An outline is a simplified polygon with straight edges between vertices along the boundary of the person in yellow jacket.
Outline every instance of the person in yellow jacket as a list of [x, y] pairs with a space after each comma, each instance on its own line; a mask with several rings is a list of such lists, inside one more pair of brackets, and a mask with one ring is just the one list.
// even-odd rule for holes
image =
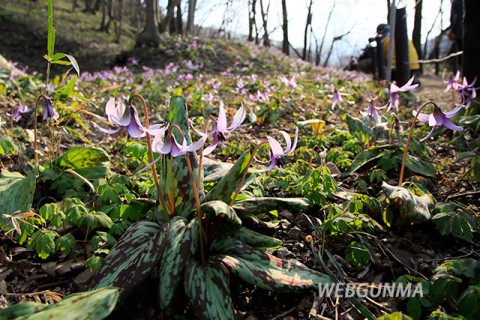
[[[408, 43], [409, 60], [410, 70], [410, 76], [415, 76], [415, 79], [419, 77], [420, 64], [418, 62], [419, 58], [413, 43], [409, 38]], [[377, 34], [383, 36], [383, 49], [385, 53], [385, 58], [388, 59], [388, 55], [390, 42], [390, 26], [387, 24], [381, 24], [377, 26]], [[395, 79], [396, 60], [395, 51], [395, 44], [393, 45], [392, 60], [392, 79]]]

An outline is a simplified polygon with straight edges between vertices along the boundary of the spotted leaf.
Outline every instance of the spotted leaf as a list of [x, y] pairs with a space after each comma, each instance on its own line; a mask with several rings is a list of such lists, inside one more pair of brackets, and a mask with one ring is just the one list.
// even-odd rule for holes
[[220, 261], [208, 261], [208, 265], [204, 268], [197, 262], [190, 264], [185, 271], [184, 282], [185, 291], [191, 303], [197, 319], [203, 319], [207, 320], [214, 319], [223, 319], [227, 320], [234, 319], [234, 311], [229, 288], [228, 273]]
[[46, 319], [57, 320], [72, 319], [77, 320], [104, 319], [111, 313], [115, 306], [119, 296], [119, 288], [103, 288], [95, 290], [72, 294], [68, 296], [60, 302], [54, 304], [48, 305], [30, 302], [17, 304], [1, 311], [0, 319], [17, 319], [40, 320]]
[[[104, 149], [93, 147], [86, 148], [84, 147], [77, 146], [73, 147], [63, 154], [51, 165], [52, 169], [55, 168], [62, 170], [67, 169], [71, 169], [87, 179], [95, 179], [104, 177], [108, 174], [110, 169], [109, 156]], [[46, 165], [46, 167], [50, 167], [50, 165]]]
[[[17, 172], [10, 172], [7, 170], [3, 170], [0, 174], [0, 214], [11, 214], [18, 211], [23, 212], [27, 212], [32, 205], [35, 187], [35, 173], [33, 172], [25, 177], [21, 174]], [[15, 198], [15, 202], [11, 200]]]
[[198, 239], [198, 223], [197, 219], [193, 219], [187, 224], [184, 218], [177, 216], [172, 219], [169, 224], [170, 226], [167, 236], [165, 249], [160, 261], [159, 274], [160, 284], [159, 288], [160, 300], [160, 307], [163, 309], [169, 305], [181, 281], [186, 266], [193, 258], [197, 249]]
[[266, 290], [278, 292], [285, 292], [306, 289], [314, 289], [320, 283], [332, 283], [332, 279], [326, 275], [314, 270], [310, 269], [296, 260], [281, 259], [267, 253], [260, 249], [255, 248], [235, 239], [221, 239], [213, 243], [211, 247], [217, 252], [223, 252], [215, 257], [226, 265], [230, 272], [250, 284]]
[[429, 220], [431, 216], [430, 209], [435, 205], [431, 195], [427, 194], [420, 196], [414, 194], [406, 188], [389, 185], [383, 181], [382, 188], [390, 202], [398, 208], [402, 217], [413, 223], [425, 221]]
[[147, 279], [153, 269], [157, 264], [163, 252], [165, 241], [165, 231], [159, 224], [148, 221], [138, 221], [130, 226], [113, 247], [105, 259], [104, 263], [94, 280], [94, 288], [100, 288], [110, 286], [114, 286], [123, 288], [121, 298], [125, 297], [131, 293], [133, 289]]
[[201, 205], [201, 209], [203, 213], [207, 214], [212, 217], [220, 218], [225, 219], [235, 224], [241, 224], [241, 220], [237, 215], [234, 209], [224, 202], [216, 200], [212, 201], [206, 202]]
[[237, 160], [235, 164], [228, 172], [224, 173], [222, 178], [215, 186], [205, 197], [205, 201], [218, 200], [228, 203], [232, 200], [232, 194], [235, 192], [239, 185], [244, 173], [248, 168], [248, 164], [251, 158], [251, 154], [247, 151]]
[[239, 201], [235, 202], [233, 207], [235, 210], [246, 211], [250, 213], [257, 214], [266, 213], [273, 210], [292, 210], [299, 211], [306, 210], [309, 206], [308, 199], [302, 198], [287, 198], [265, 197], [259, 198], [253, 198]]
[[250, 229], [240, 225], [227, 224], [219, 226], [218, 233], [226, 237], [231, 237], [239, 240], [249, 245], [254, 247], [267, 248], [277, 248], [282, 245], [282, 241], [278, 239], [256, 232]]

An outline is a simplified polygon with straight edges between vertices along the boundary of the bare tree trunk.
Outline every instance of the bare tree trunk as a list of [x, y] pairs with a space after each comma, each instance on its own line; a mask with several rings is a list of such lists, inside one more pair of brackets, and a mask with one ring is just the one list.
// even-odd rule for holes
[[289, 47], [288, 28], [288, 15], [287, 11], [286, 0], [282, 0], [282, 13], [283, 21], [282, 25], [283, 33], [283, 39], [282, 52], [288, 56], [289, 54]]
[[160, 23], [158, 28], [160, 33], [162, 33], [166, 32], [167, 28], [170, 24], [170, 23], [173, 18], [175, 13], [175, 9], [177, 5], [180, 0], [168, 0], [167, 11], [166, 15]]
[[99, 31], [108, 32], [106, 29], [107, 10], [107, 7], [106, 0], [102, 0], [101, 6], [102, 12], [101, 24], [99, 30]]
[[254, 25], [256, 28], [256, 18], [255, 20], [256, 11], [255, 13], [256, 0], [249, 0], [249, 6], [248, 4], [249, 14], [249, 31], [247, 40], [251, 42], [253, 42], [254, 38], [253, 37], [253, 31]]
[[121, 42], [121, 36], [123, 24], [123, 0], [118, 0], [117, 14], [116, 16], [118, 20], [116, 31], [116, 42], [120, 44]]
[[182, 13], [181, 4], [181, 0], [180, 0], [177, 5], [177, 9], [176, 24], [176, 33], [182, 35], [183, 33], [183, 26]]
[[94, 5], [94, 0], [85, 0], [85, 7], [84, 12], [89, 13], [95, 14]]
[[303, 60], [307, 60], [307, 53], [308, 33], [308, 29], [312, 22], [312, 15], [311, 11], [313, 2], [313, 0], [310, 0], [308, 8], [307, 18], [305, 27], [304, 36], [304, 45], [302, 58]]
[[267, 47], [271, 46], [270, 45], [270, 42], [267, 25], [268, 20], [268, 16], [270, 5], [270, 0], [267, 6], [266, 10], [264, 10], [263, 0], [260, 0], [261, 16], [263, 24], [263, 28], [264, 32], [263, 37], [263, 45]]
[[396, 66], [395, 75], [398, 86], [402, 86], [407, 83], [410, 77], [410, 70], [409, 51], [406, 15], [406, 7], [397, 8], [396, 15], [395, 38], [395, 44]]
[[[415, 47], [420, 58], [421, 60], [424, 56], [425, 55], [422, 53], [421, 38], [422, 13], [423, 1], [424, 0], [417, 0], [417, 3], [415, 9], [414, 26], [412, 36], [412, 41]], [[422, 70], [422, 65], [420, 65], [421, 69], [419, 70]]]
[[[477, 0], [464, 0], [463, 5], [464, 18], [463, 23], [463, 75], [467, 78], [468, 84], [472, 83], [476, 79], [480, 79], [480, 43], [478, 40], [478, 36], [480, 33], [480, 2]], [[474, 107], [477, 113], [480, 108], [477, 104], [473, 104], [470, 108]]]
[[156, 18], [154, 10], [154, 0], [146, 0], [146, 7], [145, 11], [146, 15], [145, 22], [145, 26], [142, 32], [137, 36], [136, 43], [137, 47], [145, 45], [147, 46], [156, 47], [160, 42], [160, 36], [158, 31], [157, 26]]
[[194, 36], [195, 32], [195, 20], [196, 4], [196, 0], [189, 0], [188, 5], [188, 10], [187, 29], [187, 34], [191, 36]]
[[[326, 36], [330, 21], [336, 5], [336, 1], [334, 1], [330, 10], [329, 13], [322, 38], [320, 45], [320, 47], [318, 50], [318, 64], [320, 64], [321, 55], [323, 51], [323, 49], [325, 42]], [[325, 66], [328, 61], [329, 57], [328, 56], [324, 63]], [[332, 50], [333, 48], [333, 41], [332, 43], [332, 47], [329, 49]]]
[[72, 10], [73, 12], [76, 8], [80, 7], [79, 6], [77, 1], [79, 0], [73, 0], [72, 3]]
[[328, 64], [330, 58], [333, 51], [333, 49], [335, 42], [339, 41], [343, 39], [343, 37], [347, 36], [351, 31], [346, 32], [346, 33], [336, 37], [334, 37], [330, 46], [329, 50], [327, 54], [327, 56], [323, 64], [323, 67], [326, 67]]

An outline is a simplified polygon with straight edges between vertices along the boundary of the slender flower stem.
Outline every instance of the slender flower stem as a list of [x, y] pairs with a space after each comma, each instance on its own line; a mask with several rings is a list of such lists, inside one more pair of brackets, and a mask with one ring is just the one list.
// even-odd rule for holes
[[34, 110], [34, 161], [36, 166], [38, 166], [38, 155], [37, 151], [38, 147], [37, 142], [37, 121], [38, 105], [40, 101], [40, 99], [47, 99], [46, 95], [40, 94], [37, 98]]
[[[203, 156], [204, 146], [203, 144], [201, 148], [199, 151], [199, 162], [198, 166], [197, 183], [197, 187], [199, 191], [200, 189], [201, 177], [203, 169], [202, 164], [203, 166]], [[209, 120], [213, 120], [214, 124], [216, 120], [213, 116], [210, 115], [207, 119], [204, 125], [204, 132], [206, 135], [208, 128]]]
[[[194, 194], [197, 212], [197, 218], [199, 226], [200, 250], [202, 265], [205, 266], [204, 242], [206, 238], [206, 235], [203, 229], [201, 209], [199, 195], [199, 188], [197, 188], [189, 155], [188, 151], [185, 155], [185, 157], [189, 173]], [[170, 132], [175, 128], [179, 134], [182, 142], [184, 138], [184, 134], [178, 125], [172, 124], [169, 130], [169, 134], [173, 134]], [[198, 167], [197, 170], [201, 170]]]
[[430, 104], [433, 104], [436, 108], [436, 104], [432, 101], [429, 101], [424, 103], [416, 113], [411, 126], [409, 132], [406, 143], [403, 157], [402, 162], [398, 186], [401, 187], [403, 182], [404, 171], [410, 142], [413, 130], [418, 116], [423, 109]]
[[242, 186], [247, 174], [255, 155], [261, 146], [269, 143], [266, 141], [262, 141], [262, 142], [258, 144], [252, 152], [250, 159], [243, 173], [242, 177], [234, 195], [229, 205], [232, 206], [233, 206], [234, 203], [242, 187]]
[[[152, 166], [152, 173], [157, 191], [158, 196], [161, 201], [162, 207], [165, 213], [167, 213], [166, 209], [164, 204], [162, 191], [160, 186], [157, 171], [154, 163]], [[141, 102], [143, 106], [144, 112], [145, 123], [145, 127], [148, 131], [149, 127], [149, 121], [148, 110], [147, 105], [145, 100], [140, 94], [134, 94], [130, 97], [129, 104], [132, 104], [132, 100], [137, 97]], [[154, 159], [150, 134], [149, 134], [147, 130], [146, 134], [148, 150], [149, 158], [150, 162], [153, 163]]]

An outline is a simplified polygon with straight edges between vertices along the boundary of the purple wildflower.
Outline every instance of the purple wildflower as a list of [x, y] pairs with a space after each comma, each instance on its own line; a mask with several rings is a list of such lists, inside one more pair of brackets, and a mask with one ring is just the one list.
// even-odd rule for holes
[[30, 111], [30, 108], [24, 105], [20, 102], [18, 103], [18, 107], [14, 112], [13, 117], [15, 122], [18, 122], [22, 117], [21, 115]]
[[343, 102], [341, 95], [337, 89], [334, 89], [333, 95], [331, 96], [332, 98], [332, 105], [331, 107], [333, 111], [335, 107], [337, 104], [340, 107]]
[[473, 87], [476, 81], [476, 76], [475, 78], [469, 85], [465, 76], [463, 79], [463, 83], [458, 85], [456, 89], [456, 90], [461, 96], [463, 101], [462, 104], [467, 108], [468, 108], [476, 97], [476, 91], [478, 88]]
[[119, 128], [113, 129], [106, 129], [99, 126], [95, 123], [93, 123], [98, 129], [106, 133], [110, 134], [117, 133], [124, 126], [131, 137], [136, 138], [143, 137], [145, 134], [145, 128], [142, 126], [138, 117], [137, 111], [134, 106], [131, 105], [127, 107], [122, 99], [110, 98], [106, 105], [105, 112], [110, 123]]
[[[154, 152], [160, 153], [162, 155], [170, 155], [174, 157], [185, 155], [187, 152], [191, 152], [199, 150], [205, 143], [207, 137], [203, 137], [193, 144], [189, 145], [184, 137], [181, 145], [178, 143], [174, 135], [171, 133], [167, 133], [168, 127], [168, 125], [162, 127], [154, 129], [148, 130], [154, 137], [152, 144], [152, 148]], [[159, 160], [157, 159], [155, 162]], [[168, 134], [165, 136], [166, 133]]]
[[51, 119], [56, 120], [60, 117], [59, 116], [58, 112], [54, 109], [52, 101], [48, 98], [44, 97], [46, 98], [43, 99], [44, 103], [43, 121], [49, 120]]
[[383, 109], [383, 108], [384, 107], [380, 108], [375, 105], [375, 98], [371, 98], [370, 100], [367, 109], [361, 114], [365, 117], [372, 117], [374, 118], [376, 123], [380, 122], [379, 121], [379, 117], [378, 110]]
[[450, 90], [456, 90], [458, 86], [460, 79], [460, 71], [458, 71], [454, 77], [451, 73], [448, 80], [443, 80], [447, 85], [447, 87], [444, 92], [448, 92]]
[[420, 113], [413, 111], [414, 116], [416, 116], [421, 121], [430, 125], [432, 129], [425, 138], [419, 141], [422, 142], [429, 138], [437, 126], [443, 126], [449, 129], [457, 131], [463, 131], [463, 128], [454, 124], [450, 119], [462, 108], [462, 106], [458, 106], [450, 111], [444, 113], [439, 107], [435, 106], [432, 114], [428, 114]]
[[[226, 115], [223, 103], [220, 103], [218, 117], [213, 131], [208, 135], [213, 135], [213, 139], [210, 145], [204, 149], [203, 154], [206, 155], [210, 153], [215, 149], [218, 144], [223, 145], [225, 141], [225, 135], [230, 133], [239, 127], [243, 122], [246, 116], [245, 108], [242, 106], [238, 109], [233, 118], [231, 125], [227, 127], [227, 122]], [[205, 138], [208, 136], [203, 133], [198, 133]]]
[[275, 139], [270, 136], [267, 136], [270, 146], [270, 166], [264, 169], [257, 172], [264, 172], [272, 170], [276, 166], [282, 168], [283, 166], [281, 158], [291, 153], [295, 150], [297, 144], [298, 138], [298, 128], [297, 126], [294, 139], [293, 144], [288, 134], [284, 131], [279, 131], [284, 137], [286, 144], [286, 148], [282, 150], [280, 143]]
[[397, 86], [395, 81], [392, 82], [390, 88], [390, 98], [387, 110], [387, 112], [391, 110], [392, 107], [395, 107], [396, 112], [398, 112], [399, 102], [398, 92], [405, 92], [410, 91], [418, 87], [418, 84], [412, 84], [414, 80], [413, 76], [406, 84], [401, 87]]
[[284, 76], [283, 76], [279, 78], [280, 82], [281, 83], [294, 89], [297, 87], [297, 84], [295, 80], [295, 76], [292, 76], [290, 80]]

